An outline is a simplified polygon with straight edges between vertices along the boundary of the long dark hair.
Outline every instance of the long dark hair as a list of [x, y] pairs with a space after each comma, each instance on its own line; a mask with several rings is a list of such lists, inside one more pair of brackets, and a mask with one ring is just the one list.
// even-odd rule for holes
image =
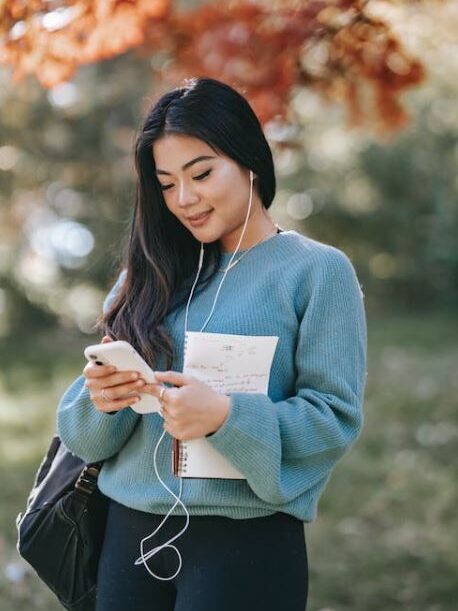
[[[173, 356], [173, 344], [163, 325], [164, 318], [167, 314], [185, 303], [197, 269], [200, 245], [193, 235], [167, 208], [156, 174], [152, 146], [155, 141], [166, 134], [182, 134], [196, 137], [207, 143], [213, 150], [230, 158], [243, 167], [252, 170], [256, 177], [254, 185], [264, 207], [269, 209], [275, 194], [276, 184], [272, 155], [258, 119], [245, 98], [228, 85], [210, 78], [193, 78], [162, 96], [149, 111], [138, 134], [135, 147], [136, 187], [136, 200], [130, 224], [129, 236], [120, 270], [125, 270], [125, 276], [116, 296], [105, 313], [98, 320], [97, 327], [112, 338], [129, 341], [153, 368], [157, 365], [159, 356], [165, 353], [167, 369], [171, 367]], [[215, 273], [220, 261], [220, 245], [218, 241], [206, 245], [202, 280], [196, 289], [202, 288]]]

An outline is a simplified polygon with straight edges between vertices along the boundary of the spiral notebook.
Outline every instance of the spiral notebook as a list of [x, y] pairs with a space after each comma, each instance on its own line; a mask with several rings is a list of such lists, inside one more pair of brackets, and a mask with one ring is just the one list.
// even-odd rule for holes
[[[216, 391], [223, 394], [233, 392], [260, 393], [267, 394], [271, 367], [278, 340], [278, 336], [251, 336], [195, 332], [187, 332], [185, 340], [184, 362], [183, 373], [190, 375], [206, 383]], [[211, 478], [246, 479], [229, 461], [212, 446], [205, 437], [186, 441], [175, 440], [173, 455], [173, 471], [175, 476], [187, 478]]]

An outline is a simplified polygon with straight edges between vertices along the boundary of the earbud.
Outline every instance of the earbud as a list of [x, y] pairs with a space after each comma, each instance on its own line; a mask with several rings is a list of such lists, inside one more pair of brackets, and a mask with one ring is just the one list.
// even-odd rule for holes
[[253, 182], [254, 176], [252, 170], [250, 170], [250, 182]]

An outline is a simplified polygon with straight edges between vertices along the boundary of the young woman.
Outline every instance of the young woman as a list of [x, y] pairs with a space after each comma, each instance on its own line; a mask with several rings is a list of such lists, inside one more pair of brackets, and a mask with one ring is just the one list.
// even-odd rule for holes
[[[58, 431], [67, 448], [87, 461], [105, 461], [99, 479], [100, 488], [111, 500], [98, 577], [97, 611], [249, 611], [303, 611], [306, 607], [308, 572], [303, 523], [315, 519], [319, 498], [336, 463], [360, 433], [362, 421], [366, 336], [362, 294], [351, 263], [340, 250], [278, 227], [267, 212], [275, 195], [275, 177], [271, 152], [256, 117], [246, 100], [230, 87], [213, 79], [194, 79], [164, 95], [148, 113], [136, 143], [137, 192], [128, 245], [119, 277], [104, 305], [101, 323], [105, 341], [128, 340], [157, 372], [158, 384], [147, 384], [135, 374], [90, 364], [63, 395], [58, 412]], [[185, 334], [189, 331], [254, 337], [278, 336], [271, 367], [267, 393], [247, 392], [220, 393], [198, 379], [182, 372]], [[243, 475], [244, 479], [179, 479], [172, 474], [172, 441], [204, 438]], [[138, 562], [139, 542], [160, 526], [175, 501], [164, 484], [182, 500], [158, 531], [150, 546], [165, 546], [145, 562]], [[149, 392], [161, 400], [162, 412], [140, 415], [131, 409], [139, 392]], [[176, 538], [182, 530], [189, 511], [189, 527]]]

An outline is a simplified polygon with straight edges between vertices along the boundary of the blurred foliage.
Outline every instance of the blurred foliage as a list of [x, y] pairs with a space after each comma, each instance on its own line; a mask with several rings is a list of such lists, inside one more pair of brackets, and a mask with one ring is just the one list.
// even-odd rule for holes
[[[273, 118], [285, 116], [291, 91], [296, 86], [307, 86], [332, 99], [347, 104], [352, 122], [365, 122], [368, 128], [382, 129], [397, 128], [406, 121], [407, 115], [399, 99], [401, 92], [423, 80], [422, 64], [408, 54], [399, 37], [395, 36], [381, 16], [372, 14], [373, 0], [316, 0], [305, 2], [294, 0], [233, 0], [229, 2], [187, 2], [182, 4], [168, 0], [69, 0], [65, 2], [40, 0], [25, 3], [21, 0], [6, 0], [0, 4], [0, 62], [12, 66], [15, 81], [33, 73], [45, 87], [53, 87], [71, 78], [79, 66], [115, 57], [131, 49], [153, 58], [148, 73], [155, 76], [155, 86], [168, 89], [190, 75], [215, 77], [242, 89], [263, 123]], [[374, 99], [368, 104], [368, 93]]]
[[57, 351], [63, 359], [77, 333], [89, 333], [118, 260], [120, 239], [124, 235], [133, 195], [133, 168], [131, 152], [135, 130], [141, 118], [140, 103], [147, 102], [144, 75], [146, 61], [122, 57], [112, 62], [88, 67], [71, 83], [46, 93], [30, 80], [13, 90], [4, 72], [0, 84], [0, 130], [2, 145], [0, 150], [0, 215], [0, 357], [3, 368], [13, 372], [18, 361], [28, 361], [37, 375], [44, 372]]
[[[11, 382], [17, 362], [30, 365], [32, 376], [44, 376], [57, 351], [63, 359], [85, 333], [88, 342], [103, 299], [115, 273], [133, 200], [133, 141], [143, 112], [150, 103], [150, 84], [143, 79], [149, 60], [129, 55], [82, 69], [72, 82], [44, 91], [31, 79], [12, 89], [7, 74], [0, 74], [0, 283], [0, 358]], [[300, 88], [292, 99], [293, 113], [301, 114], [301, 124], [271, 122], [265, 127], [276, 158], [279, 188], [271, 213], [284, 228], [293, 228], [340, 247], [354, 260], [369, 308], [403, 308], [454, 307], [457, 299], [457, 183], [454, 171], [458, 157], [456, 95], [456, 82], [437, 81], [432, 95], [412, 95], [410, 103], [416, 114], [415, 123], [394, 141], [381, 144], [363, 132], [343, 128], [342, 108], [324, 105], [318, 94]]]
[[[414, 310], [456, 307], [458, 295], [458, 221], [456, 167], [458, 159], [458, 119], [454, 94], [445, 91], [431, 106], [419, 109], [415, 125], [388, 147], [369, 141], [364, 142], [335, 128], [330, 130], [322, 125], [309, 130], [310, 142], [304, 146], [306, 153], [295, 160], [294, 156], [286, 155], [289, 171], [286, 190], [280, 193], [282, 218], [289, 214], [296, 217], [298, 226], [305, 232], [326, 242], [338, 245], [354, 260], [370, 307], [383, 310], [400, 308]], [[329, 145], [332, 149], [327, 160], [325, 148]], [[300, 216], [306, 217], [301, 226]], [[447, 114], [453, 123], [448, 125]]]

